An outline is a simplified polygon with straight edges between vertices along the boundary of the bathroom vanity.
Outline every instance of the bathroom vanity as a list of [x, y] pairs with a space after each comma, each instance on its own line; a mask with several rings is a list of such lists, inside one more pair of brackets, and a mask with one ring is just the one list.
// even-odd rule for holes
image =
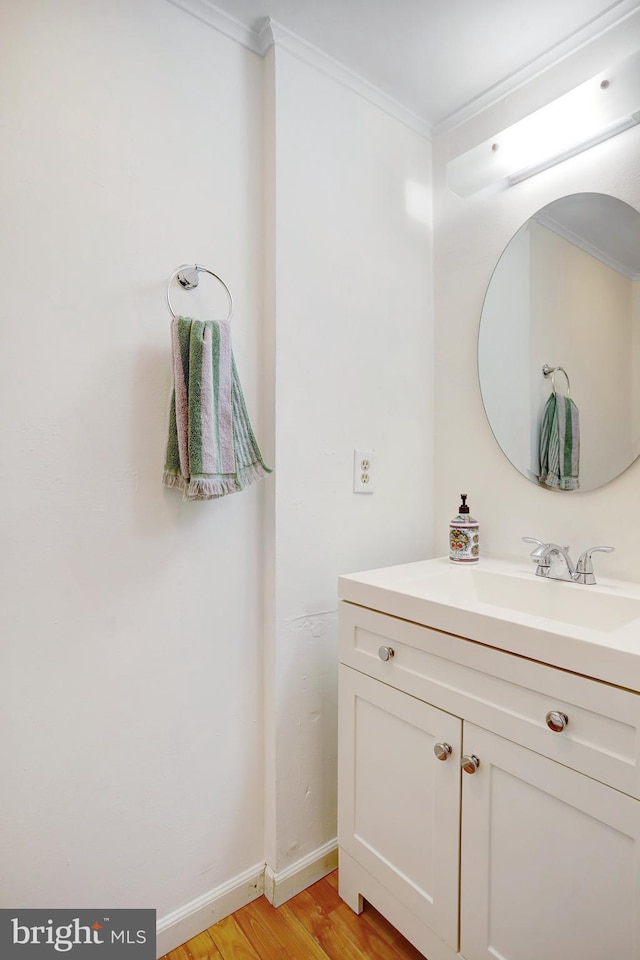
[[459, 569], [444, 558], [340, 577], [339, 836], [340, 895], [358, 913], [365, 897], [431, 960], [640, 960], [640, 591], [633, 585], [611, 580], [591, 587], [536, 579], [530, 566], [483, 559], [474, 569]]

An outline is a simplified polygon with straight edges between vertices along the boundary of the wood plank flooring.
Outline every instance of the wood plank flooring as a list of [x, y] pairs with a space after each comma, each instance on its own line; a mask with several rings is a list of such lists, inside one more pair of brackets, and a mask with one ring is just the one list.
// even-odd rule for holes
[[364, 960], [424, 960], [423, 956], [386, 921], [374, 908], [367, 903], [361, 916], [355, 915], [337, 893], [338, 872], [335, 871], [276, 909], [262, 896], [169, 953], [161, 960]]

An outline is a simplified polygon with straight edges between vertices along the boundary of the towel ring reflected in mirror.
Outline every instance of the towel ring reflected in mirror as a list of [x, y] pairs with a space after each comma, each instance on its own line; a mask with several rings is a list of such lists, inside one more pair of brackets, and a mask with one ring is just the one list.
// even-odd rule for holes
[[558, 371], [565, 375], [567, 386], [566, 396], [570, 398], [570, 383], [568, 375], [565, 369], [561, 366], [551, 367], [545, 363], [542, 368], [542, 371], [545, 377], [551, 376], [551, 380], [552, 390], [555, 395], [557, 393], [555, 383], [555, 373]]
[[173, 308], [170, 297], [171, 285], [176, 279], [185, 290], [190, 290], [196, 288], [199, 283], [199, 273], [205, 273], [211, 276], [215, 279], [223, 286], [228, 298], [229, 306], [228, 314], [223, 322], [227, 322], [231, 320], [233, 313], [233, 300], [232, 295], [226, 283], [214, 272], [205, 266], [197, 264], [182, 264], [171, 275], [168, 282], [166, 294], [166, 300], [169, 311], [173, 319], [177, 319], [178, 315]]

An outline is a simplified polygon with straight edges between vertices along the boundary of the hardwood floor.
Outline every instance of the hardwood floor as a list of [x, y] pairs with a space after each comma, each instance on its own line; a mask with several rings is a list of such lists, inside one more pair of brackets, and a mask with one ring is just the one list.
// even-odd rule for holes
[[272, 907], [264, 897], [252, 902], [166, 955], [162, 960], [364, 960], [424, 960], [423, 956], [406, 940], [368, 903], [359, 917], [340, 898], [337, 891], [337, 870], [277, 908]]

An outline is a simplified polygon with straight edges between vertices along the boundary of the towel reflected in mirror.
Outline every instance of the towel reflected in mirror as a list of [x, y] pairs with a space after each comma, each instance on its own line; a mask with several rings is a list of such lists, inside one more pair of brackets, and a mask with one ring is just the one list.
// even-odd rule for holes
[[579, 410], [570, 397], [559, 395], [554, 391], [549, 397], [544, 409], [540, 431], [540, 466], [539, 483], [550, 488], [562, 490], [575, 490], [579, 488], [579, 463], [580, 443]]

